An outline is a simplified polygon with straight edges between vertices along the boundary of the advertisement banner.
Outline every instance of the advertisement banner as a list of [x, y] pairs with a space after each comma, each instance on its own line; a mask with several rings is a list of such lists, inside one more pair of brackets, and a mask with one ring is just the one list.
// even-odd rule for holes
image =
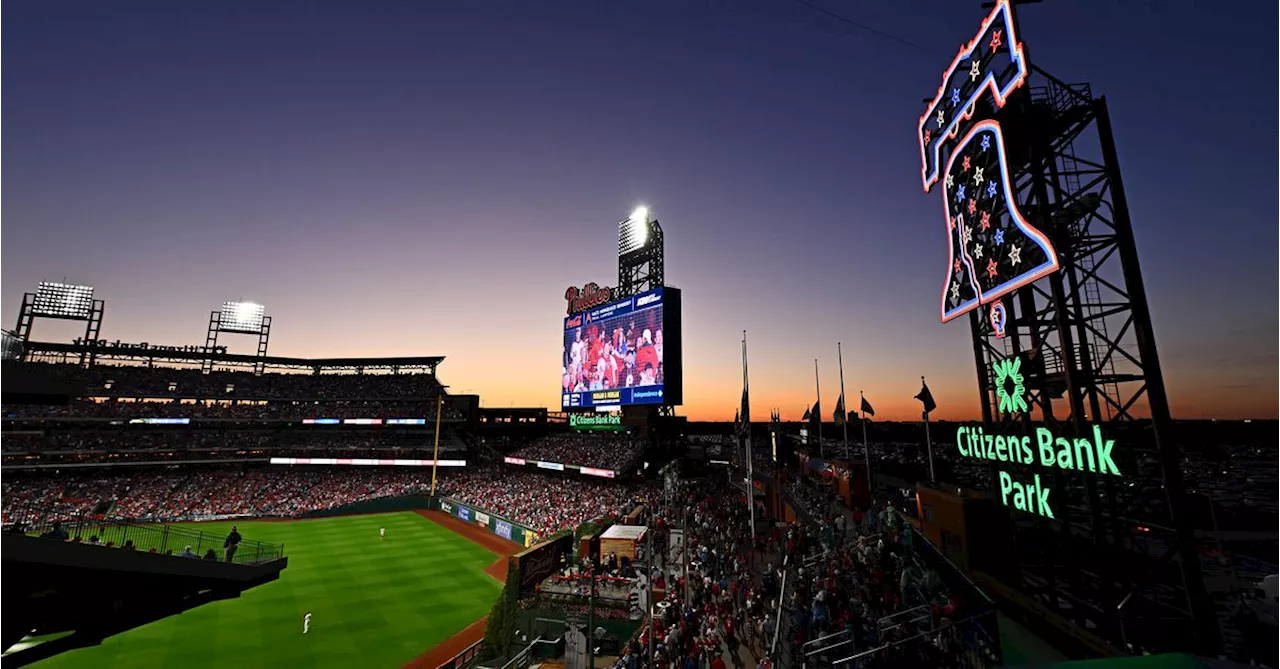
[[580, 470], [582, 474], [586, 475], [609, 478], [615, 478], [616, 474], [613, 470], [608, 470], [585, 467], [581, 467]]
[[490, 516], [483, 512], [477, 510], [475, 514], [477, 524], [478, 523], [487, 526], [490, 522]]
[[506, 456], [504, 458], [504, 463], [509, 464], [521, 465], [525, 465], [526, 461], [522, 458]]
[[512, 525], [506, 521], [496, 520], [494, 531], [497, 535], [509, 540], [512, 540]]
[[470, 521], [471, 517], [471, 511], [467, 507], [463, 507], [459, 506], [457, 509], [457, 516], [462, 520], [466, 521]]
[[559, 471], [564, 471], [564, 465], [559, 463], [547, 462], [538, 461], [537, 466], [540, 468]]
[[442, 500], [440, 504], [442, 511], [448, 514], [452, 514], [454, 511], [454, 507], [450, 502]]

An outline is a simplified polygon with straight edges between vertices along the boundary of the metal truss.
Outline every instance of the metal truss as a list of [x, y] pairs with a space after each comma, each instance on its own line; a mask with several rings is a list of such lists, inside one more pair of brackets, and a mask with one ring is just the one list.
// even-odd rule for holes
[[[1065, 507], [1057, 521], [1037, 522], [1039, 538], [1027, 542], [1044, 545], [1045, 537], [1056, 546], [1058, 565], [1051, 550], [1037, 558], [1023, 550], [1023, 585], [1038, 591], [1043, 603], [1068, 601], [1059, 612], [1081, 625], [1084, 617], [1099, 628], [1094, 631], [1121, 649], [1138, 633], [1132, 617], [1161, 617], [1167, 629], [1186, 627], [1182, 639], [1195, 638], [1197, 652], [1215, 655], [1220, 642], [1185, 504], [1178, 449], [1173, 436], [1169, 408], [1105, 98], [1094, 97], [1088, 84], [1066, 84], [1035, 67], [1024, 88], [996, 115], [1010, 147], [1010, 175], [1022, 213], [1052, 241], [1062, 269], [1005, 297], [1005, 336], [998, 338], [982, 309], [969, 314], [984, 422], [989, 425], [1031, 424], [1031, 415], [999, 416], [993, 363], [1014, 356], [1021, 357], [1028, 404], [1044, 423], [1067, 434], [1086, 436], [1089, 424], [1106, 423], [1132, 437], [1131, 477], [1139, 477], [1145, 463], [1148, 482], [1132, 492], [1108, 475], [1053, 473]], [[1138, 501], [1160, 500], [1156, 508], [1136, 509]], [[1082, 544], [1091, 546], [1071, 558], [1064, 552]]]
[[647, 222], [648, 227], [645, 245], [633, 251], [619, 256], [618, 264], [617, 297], [624, 298], [665, 285], [665, 268], [664, 239], [662, 229], [657, 220]]

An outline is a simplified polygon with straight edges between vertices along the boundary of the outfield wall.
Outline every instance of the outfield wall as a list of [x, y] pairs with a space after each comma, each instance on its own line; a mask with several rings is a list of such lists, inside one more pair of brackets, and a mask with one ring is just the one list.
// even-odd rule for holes
[[446, 497], [440, 497], [432, 507], [466, 522], [475, 524], [484, 527], [494, 534], [515, 542], [528, 548], [538, 542], [538, 533], [522, 525], [474, 506]]
[[322, 518], [348, 515], [413, 511], [427, 508], [432, 509], [438, 508], [434, 498], [429, 495], [407, 495], [403, 496], [378, 498], [333, 508], [309, 512], [297, 517], [303, 519]]
[[303, 519], [322, 518], [348, 515], [414, 511], [425, 509], [438, 510], [470, 524], [476, 524], [499, 536], [512, 541], [528, 548], [538, 542], [538, 533], [530, 528], [472, 505], [449, 498], [418, 494], [373, 499], [333, 508], [311, 512], [298, 516]]

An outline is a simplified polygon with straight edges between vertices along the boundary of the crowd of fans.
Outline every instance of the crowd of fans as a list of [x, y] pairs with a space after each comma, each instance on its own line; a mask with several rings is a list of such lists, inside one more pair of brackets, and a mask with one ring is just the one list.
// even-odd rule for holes
[[736, 489], [714, 491], [685, 487], [664, 503], [657, 524], [682, 526], [688, 513], [684, 550], [688, 550], [688, 579], [669, 564], [654, 585], [666, 589], [653, 624], [653, 655], [650, 659], [648, 628], [627, 644], [617, 666], [629, 669], [660, 667], [668, 669], [769, 665], [773, 656], [789, 666], [805, 661], [832, 662], [872, 648], [878, 650], [861, 657], [857, 666], [983, 666], [993, 663], [992, 638], [968, 618], [977, 613], [960, 589], [952, 588], [914, 542], [922, 542], [887, 503], [876, 504], [865, 512], [849, 510], [820, 483], [792, 483], [789, 496], [806, 506], [802, 520], [787, 524], [763, 523], [757, 527], [757, 540], [752, 543], [745, 495]]
[[228, 431], [173, 429], [143, 430], [78, 430], [45, 434], [34, 432], [6, 432], [2, 441], [4, 465], [51, 465], [99, 463], [184, 462], [239, 460], [264, 460], [269, 457], [433, 459], [436, 455], [445, 460], [468, 460], [468, 445], [450, 429], [443, 429], [437, 447], [433, 433], [425, 430], [399, 431], [373, 429], [305, 428], [293, 429]]
[[185, 368], [107, 365], [100, 363], [86, 369], [70, 364], [29, 362], [24, 364], [46, 377], [86, 385], [91, 389], [101, 389], [103, 395], [130, 397], [214, 397], [258, 399], [346, 399], [350, 398], [379, 399], [432, 398], [442, 389], [434, 376], [428, 373], [368, 374], [337, 373], [315, 374], [308, 369], [297, 373], [267, 372], [257, 376], [251, 371], [215, 370], [205, 375], [200, 368]]
[[545, 474], [535, 470], [507, 467], [501, 469], [469, 468], [452, 473], [444, 485], [445, 493], [460, 502], [472, 505], [531, 528], [543, 535], [577, 527], [583, 522], [603, 516], [617, 515], [630, 511], [637, 501], [649, 498], [653, 494], [650, 488], [617, 481]]
[[236, 467], [209, 469], [188, 469], [123, 473], [102, 471], [10, 474], [2, 479], [4, 514], [31, 507], [61, 518], [81, 518], [100, 510], [108, 517], [154, 521], [194, 520], [225, 516], [291, 517], [313, 511], [334, 508], [369, 499], [425, 492], [430, 490], [431, 472], [429, 468], [380, 467], [376, 468], [327, 468], [269, 467], [253, 468]]
[[618, 471], [623, 471], [636, 462], [643, 450], [643, 442], [626, 437], [582, 434], [567, 434], [544, 437], [509, 454], [527, 460], [536, 460]]
[[[6, 516], [20, 509], [37, 509], [56, 518], [81, 518], [98, 512], [109, 517], [150, 521], [177, 521], [229, 516], [291, 517], [383, 497], [428, 493], [431, 488], [431, 469], [422, 467], [312, 468], [314, 467], [190, 468], [128, 472], [78, 471], [13, 473], [2, 478], [3, 508]], [[469, 467], [459, 470], [441, 468], [438, 472], [437, 492], [525, 525], [545, 535], [600, 517], [624, 513], [651, 493], [648, 489], [615, 481], [601, 481], [545, 474], [537, 471]]]
[[[159, 401], [153, 399], [139, 402], [110, 400], [104, 401], [80, 400], [64, 405], [5, 405], [2, 410], [4, 418], [16, 419], [105, 418], [115, 419], [146, 418], [235, 419], [242, 420], [299, 420], [311, 418], [421, 418], [434, 421], [437, 404], [434, 400], [399, 400], [305, 401], [278, 400], [272, 401], [186, 401], [171, 400]], [[442, 420], [460, 420], [466, 417], [464, 409], [446, 400]]]

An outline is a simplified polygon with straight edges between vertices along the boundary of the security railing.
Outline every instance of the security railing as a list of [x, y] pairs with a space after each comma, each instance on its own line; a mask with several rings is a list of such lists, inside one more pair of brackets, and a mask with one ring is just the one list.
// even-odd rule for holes
[[183, 527], [143, 524], [95, 517], [89, 514], [54, 511], [33, 507], [25, 507], [5, 512], [2, 531], [50, 539], [59, 538], [64, 532], [66, 541], [127, 550], [192, 557], [250, 565], [266, 563], [283, 557], [283, 545], [242, 539], [231, 556], [225, 546], [226, 536]]

